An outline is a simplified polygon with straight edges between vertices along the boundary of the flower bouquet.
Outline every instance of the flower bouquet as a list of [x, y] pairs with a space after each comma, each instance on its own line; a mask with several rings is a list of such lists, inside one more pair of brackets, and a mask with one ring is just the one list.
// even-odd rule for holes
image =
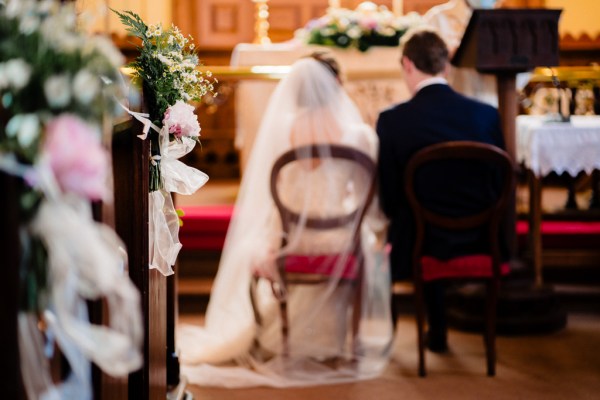
[[310, 21], [306, 26], [296, 32], [296, 37], [305, 43], [338, 47], [343, 48], [356, 48], [363, 52], [374, 46], [398, 46], [401, 37], [409, 28], [422, 24], [420, 15], [414, 12], [403, 16], [396, 16], [384, 6], [378, 6], [371, 2], [364, 2], [359, 4], [355, 10], [340, 8], [329, 8], [324, 16]]
[[[200, 64], [190, 37], [185, 37], [175, 25], [163, 30], [162, 24], [148, 25], [135, 13], [131, 11], [120, 12], [112, 10], [117, 14], [129, 33], [141, 40], [141, 46], [138, 47], [139, 55], [136, 60], [128, 65], [134, 70], [133, 81], [142, 88], [150, 119], [154, 125], [158, 127], [158, 131], [150, 132], [151, 150], [154, 161], [151, 165], [150, 191], [160, 190], [163, 186], [160, 173], [160, 160], [159, 137], [160, 129], [169, 124], [169, 133], [176, 139], [187, 137], [198, 140], [200, 129], [193, 107], [183, 105], [189, 101], [200, 101], [205, 94], [214, 92], [215, 81], [209, 71], [204, 74], [195, 68]], [[184, 130], [178, 130], [177, 126], [181, 124], [188, 127]], [[176, 107], [178, 111], [171, 113], [170, 107]], [[174, 115], [168, 120], [169, 113]]]
[[[129, 65], [134, 71], [133, 80], [142, 88], [151, 128], [148, 137], [151, 142], [149, 198], [150, 210], [150, 267], [159, 269], [164, 275], [170, 275], [181, 245], [178, 239], [179, 218], [172, 202], [171, 192], [182, 194], [192, 194], [208, 180], [208, 176], [202, 172], [181, 163], [178, 159], [191, 151], [199, 139], [200, 127], [192, 105], [186, 103], [190, 101], [200, 101], [206, 93], [216, 95], [214, 86], [217, 82], [208, 71], [203, 73], [197, 69], [199, 61], [190, 38], [185, 38], [175, 25], [163, 30], [162, 24], [148, 25], [133, 11], [114, 11], [132, 35], [140, 39], [139, 56]], [[141, 117], [139, 113], [132, 113], [137, 118]]]
[[[64, 389], [55, 387], [45, 366], [43, 345], [53, 348], [53, 336], [75, 373], [68, 378], [78, 398], [91, 398], [91, 384], [89, 380], [90, 359], [109, 374], [122, 376], [140, 367], [142, 334], [138, 292], [123, 271], [122, 243], [110, 228], [93, 220], [90, 202], [112, 198], [108, 182], [111, 171], [109, 154], [102, 144], [103, 120], [116, 110], [115, 96], [121, 89], [115, 84], [123, 58], [110, 40], [99, 36], [91, 37], [78, 29], [76, 12], [72, 4], [62, 4], [58, 1], [9, 0], [0, 6], [0, 170], [18, 179], [21, 256], [19, 333], [22, 375], [29, 398], [43, 398], [52, 393], [60, 395]], [[111, 316], [110, 326], [100, 327], [89, 323], [86, 313], [86, 300], [106, 298]], [[94, 343], [96, 338], [102, 338], [103, 348], [99, 350]], [[41, 332], [37, 325], [46, 327]]]

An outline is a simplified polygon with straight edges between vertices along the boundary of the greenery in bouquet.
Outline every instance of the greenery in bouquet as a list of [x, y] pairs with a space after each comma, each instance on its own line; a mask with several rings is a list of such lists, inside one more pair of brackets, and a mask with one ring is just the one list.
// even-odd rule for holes
[[[141, 40], [141, 46], [138, 46], [139, 56], [128, 65], [134, 70], [133, 80], [143, 89], [146, 104], [151, 121], [160, 128], [169, 123], [170, 136], [175, 140], [185, 136], [198, 139], [200, 130], [194, 111], [194, 107], [185, 103], [191, 101], [201, 101], [203, 96], [209, 93], [215, 95], [215, 86], [217, 82], [209, 71], [203, 72], [196, 68], [200, 65], [191, 37], [185, 37], [176, 26], [172, 25], [168, 29], [164, 29], [161, 24], [148, 25], [135, 13], [131, 11], [120, 12], [113, 10], [127, 28], [128, 32]], [[160, 152], [158, 132], [150, 132], [152, 160], [150, 168], [150, 192], [162, 188], [160, 172]]]
[[106, 194], [106, 185], [109, 162], [108, 154], [102, 144], [103, 121], [106, 114], [117, 111], [114, 98], [121, 90], [115, 83], [124, 59], [109, 39], [100, 36], [91, 37], [78, 28], [75, 6], [52, 0], [6, 0], [0, 7], [0, 169], [18, 176], [20, 183], [20, 219], [27, 234], [22, 236], [22, 258], [21, 275], [23, 287], [22, 309], [39, 310], [42, 306], [46, 281], [46, 250], [41, 240], [28, 231], [28, 223], [34, 219], [39, 205], [47, 195], [42, 182], [47, 174], [40, 171], [48, 170], [60, 192], [93, 201], [103, 199]]
[[400, 38], [409, 28], [421, 24], [421, 17], [416, 12], [401, 16], [396, 16], [384, 6], [378, 6], [371, 2], [363, 2], [354, 10], [342, 8], [329, 8], [324, 16], [310, 21], [305, 27], [296, 32], [296, 38], [308, 44], [331, 46], [343, 48], [355, 48], [363, 52], [374, 46], [398, 46]]

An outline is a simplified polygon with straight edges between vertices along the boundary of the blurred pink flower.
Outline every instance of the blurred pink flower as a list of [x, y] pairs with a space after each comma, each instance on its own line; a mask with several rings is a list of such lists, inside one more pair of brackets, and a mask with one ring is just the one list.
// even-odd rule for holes
[[163, 124], [169, 126], [169, 133], [173, 134], [176, 138], [180, 138], [184, 136], [191, 137], [198, 137], [201, 129], [197, 117], [194, 113], [195, 109], [194, 107], [180, 100], [178, 100], [175, 104], [171, 106], [166, 110], [163, 121]]
[[52, 170], [62, 190], [66, 192], [72, 192], [93, 200], [100, 200], [106, 195], [106, 181], [109, 164], [108, 152], [100, 144], [99, 132], [76, 115], [65, 113], [51, 120], [46, 127], [46, 137], [43, 151], [48, 159]]
[[377, 20], [372, 17], [366, 16], [362, 19], [358, 19], [359, 27], [360, 25], [363, 29], [372, 30], [376, 29], [379, 25]]

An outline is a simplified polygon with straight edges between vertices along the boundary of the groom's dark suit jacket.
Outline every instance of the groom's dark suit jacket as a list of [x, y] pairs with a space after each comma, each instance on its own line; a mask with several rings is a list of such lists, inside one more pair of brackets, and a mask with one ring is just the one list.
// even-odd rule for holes
[[[404, 190], [404, 177], [405, 167], [410, 157], [417, 151], [428, 145], [446, 141], [469, 140], [492, 144], [505, 148], [497, 109], [459, 94], [446, 84], [432, 84], [423, 88], [410, 100], [387, 109], [380, 114], [377, 123], [377, 132], [380, 140], [379, 163], [379, 184], [381, 207], [391, 222], [388, 238], [392, 246], [391, 260], [393, 280], [408, 279], [412, 275], [411, 255], [414, 238], [414, 223]], [[428, 170], [424, 169], [417, 177], [417, 194], [426, 204], [439, 212], [455, 215], [468, 214], [488, 203], [497, 191], [499, 177], [495, 171], [478, 165], [454, 162]], [[471, 231], [459, 234], [428, 229], [425, 238], [425, 253], [443, 259], [484, 250], [488, 244], [484, 233]]]

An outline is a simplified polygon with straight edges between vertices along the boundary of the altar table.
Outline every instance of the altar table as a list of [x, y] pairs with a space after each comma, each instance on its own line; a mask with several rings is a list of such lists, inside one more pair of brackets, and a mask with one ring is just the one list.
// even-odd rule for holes
[[[343, 49], [323, 46], [307, 45], [294, 41], [287, 42], [262, 45], [241, 43], [236, 46], [232, 54], [231, 65], [235, 67], [260, 66], [290, 66], [294, 61], [315, 51], [325, 51], [332, 55], [340, 65], [345, 89], [358, 107], [365, 121], [374, 127], [380, 111], [394, 104], [408, 99], [410, 95], [401, 75], [400, 52], [399, 47], [373, 47], [364, 53], [354, 49]], [[241, 152], [241, 165], [242, 173], [270, 96], [277, 83], [273, 81], [260, 81], [244, 80], [239, 83], [236, 92], [236, 146]]]
[[572, 116], [570, 122], [548, 122], [547, 116], [537, 116], [519, 115], [516, 122], [517, 144], [517, 160], [525, 165], [529, 173], [530, 206], [529, 219], [529, 239], [535, 273], [536, 284], [541, 285], [543, 280], [542, 273], [541, 206], [541, 178], [552, 172], [560, 174], [565, 172], [574, 177], [581, 171], [591, 174], [595, 169], [600, 169], [600, 116]]

